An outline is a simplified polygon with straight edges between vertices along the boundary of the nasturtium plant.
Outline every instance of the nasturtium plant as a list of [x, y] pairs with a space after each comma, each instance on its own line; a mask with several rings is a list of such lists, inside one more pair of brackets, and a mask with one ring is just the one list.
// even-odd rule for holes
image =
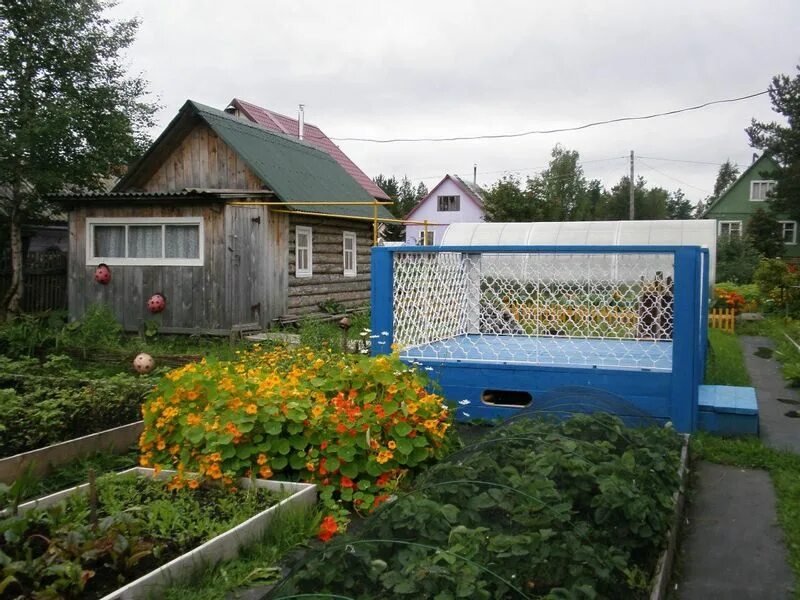
[[319, 485], [321, 499], [340, 524], [350, 508], [367, 513], [388, 499], [406, 473], [444, 456], [450, 444], [451, 415], [441, 397], [429, 391], [429, 383], [424, 374], [402, 363], [396, 354], [375, 357], [341, 354], [328, 350], [278, 348], [266, 351], [257, 346], [239, 354], [235, 361], [204, 360], [172, 371], [159, 382], [143, 406], [145, 428], [140, 440], [141, 464], [158, 470], [175, 469], [178, 473], [172, 485], [197, 485], [183, 475], [191, 471], [232, 486], [235, 476], [305, 480]]

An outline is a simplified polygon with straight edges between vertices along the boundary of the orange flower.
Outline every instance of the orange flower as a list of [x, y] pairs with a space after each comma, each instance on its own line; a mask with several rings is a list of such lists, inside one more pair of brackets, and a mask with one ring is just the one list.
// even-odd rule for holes
[[187, 424], [191, 426], [199, 425], [201, 422], [201, 417], [198, 415], [191, 413], [187, 416]]
[[199, 486], [199, 481], [196, 479], [190, 479], [188, 482], [188, 487], [191, 489], [197, 489]]
[[192, 401], [196, 400], [199, 396], [198, 392], [194, 390], [190, 390], [192, 391], [187, 392], [186, 396], [188, 400]]
[[352, 489], [354, 486], [354, 482], [348, 477], [344, 475], [342, 475], [340, 480], [340, 484], [342, 488], [348, 488]]
[[338, 525], [332, 515], [327, 515], [329, 516], [324, 517], [321, 523], [320, 528], [318, 535], [319, 539], [325, 542], [329, 541], [338, 530]]
[[245, 411], [248, 414], [253, 415], [257, 413], [258, 412], [258, 408], [256, 404], [252, 403], [246, 406]]
[[260, 453], [257, 458], [257, 461], [256, 461], [258, 465], [264, 465], [267, 461], [267, 457], [264, 453]]
[[273, 473], [270, 467], [265, 465], [259, 469], [259, 475], [263, 478], [267, 478], [272, 477]]
[[306, 463], [306, 465], [307, 471], [313, 472], [315, 469], [314, 464], [311, 462]]
[[222, 459], [221, 454], [218, 452], [214, 452], [208, 456], [208, 460], [212, 462], [220, 462]]
[[393, 453], [389, 451], [381, 451], [378, 455], [376, 459], [378, 463], [383, 464], [387, 462], [393, 458]]
[[388, 447], [393, 450], [397, 446], [395, 441], [392, 440], [387, 443]]

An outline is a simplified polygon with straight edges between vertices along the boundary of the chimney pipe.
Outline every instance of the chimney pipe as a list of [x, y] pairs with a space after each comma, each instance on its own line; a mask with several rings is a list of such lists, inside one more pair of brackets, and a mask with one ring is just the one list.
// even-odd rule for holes
[[299, 129], [298, 134], [299, 140], [303, 140], [304, 134], [304, 104], [299, 104], [298, 119], [299, 125]]
[[759, 155], [757, 153], [753, 153], [752, 156], [752, 162], [751, 164], [756, 162], [756, 159], [757, 161]]
[[477, 163], [474, 163], [473, 168], [473, 185], [477, 185]]

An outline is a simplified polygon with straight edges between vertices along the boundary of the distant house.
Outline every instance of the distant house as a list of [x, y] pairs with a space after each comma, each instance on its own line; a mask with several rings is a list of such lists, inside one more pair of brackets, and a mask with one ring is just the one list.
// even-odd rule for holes
[[436, 244], [440, 240], [446, 226], [452, 223], [483, 221], [485, 216], [484, 201], [484, 190], [473, 183], [468, 183], [456, 175], [446, 175], [414, 209], [407, 215], [405, 219], [416, 221], [427, 221], [438, 224], [429, 226], [427, 232], [427, 239], [423, 239], [425, 225], [406, 225], [406, 244], [429, 245]]
[[[746, 234], [749, 219], [757, 208], [766, 208], [767, 194], [774, 189], [776, 182], [768, 177], [779, 167], [772, 158], [765, 154], [758, 158], [705, 210], [703, 218], [717, 220], [717, 236], [742, 236]], [[800, 248], [798, 244], [798, 223], [784, 215], [778, 215], [785, 248], [784, 258], [800, 259]]]
[[[158, 318], [162, 331], [181, 333], [207, 332], [218, 333], [265, 327], [278, 318], [319, 312], [322, 302], [348, 308], [368, 303], [370, 291], [370, 254], [374, 199], [335, 159], [312, 145], [210, 107], [187, 101], [167, 128], [110, 192], [59, 195], [55, 197], [69, 213], [69, 270], [68, 291], [70, 318], [80, 318], [91, 303], [102, 302], [110, 306], [126, 330], [137, 330], [147, 319]], [[147, 299], [158, 292], [166, 297], [166, 309], [155, 318], [147, 309]], [[111, 269], [111, 281], [106, 285], [95, 282], [95, 271], [102, 262]], [[352, 205], [328, 206], [313, 203], [334, 201], [356, 203]], [[382, 206], [378, 216], [391, 217]]]
[[284, 134], [296, 139], [301, 137], [303, 141], [325, 152], [330, 156], [374, 198], [381, 201], [390, 201], [388, 195], [378, 186], [318, 127], [304, 121], [302, 136], [300, 132], [300, 121], [234, 97], [226, 109], [227, 113], [244, 118], [269, 130]]

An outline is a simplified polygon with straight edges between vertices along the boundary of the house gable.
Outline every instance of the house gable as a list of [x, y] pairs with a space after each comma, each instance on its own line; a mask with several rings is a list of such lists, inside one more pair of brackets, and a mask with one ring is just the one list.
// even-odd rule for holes
[[724, 219], [739, 216], [739, 220], [746, 219], [758, 208], [765, 208], [766, 204], [762, 201], [756, 201], [750, 200], [751, 188], [751, 182], [770, 179], [770, 173], [778, 169], [778, 165], [772, 158], [765, 154], [759, 158], [747, 168], [731, 186], [721, 194], [719, 198], [705, 211], [704, 218]]
[[[405, 218], [416, 221], [429, 221], [428, 233], [432, 232], [433, 242], [438, 243], [447, 225], [462, 222], [479, 222], [484, 220], [485, 212], [481, 198], [461, 178], [446, 175], [412, 211]], [[459, 210], [439, 211], [438, 196], [459, 196]], [[406, 228], [406, 243], [417, 243], [420, 239], [425, 226], [408, 224]]]
[[185, 136], [149, 177], [140, 182], [139, 187], [146, 192], [169, 191], [177, 191], [185, 189], [216, 189], [261, 190], [264, 186], [262, 181], [239, 155], [229, 146], [205, 123], [198, 122]]

